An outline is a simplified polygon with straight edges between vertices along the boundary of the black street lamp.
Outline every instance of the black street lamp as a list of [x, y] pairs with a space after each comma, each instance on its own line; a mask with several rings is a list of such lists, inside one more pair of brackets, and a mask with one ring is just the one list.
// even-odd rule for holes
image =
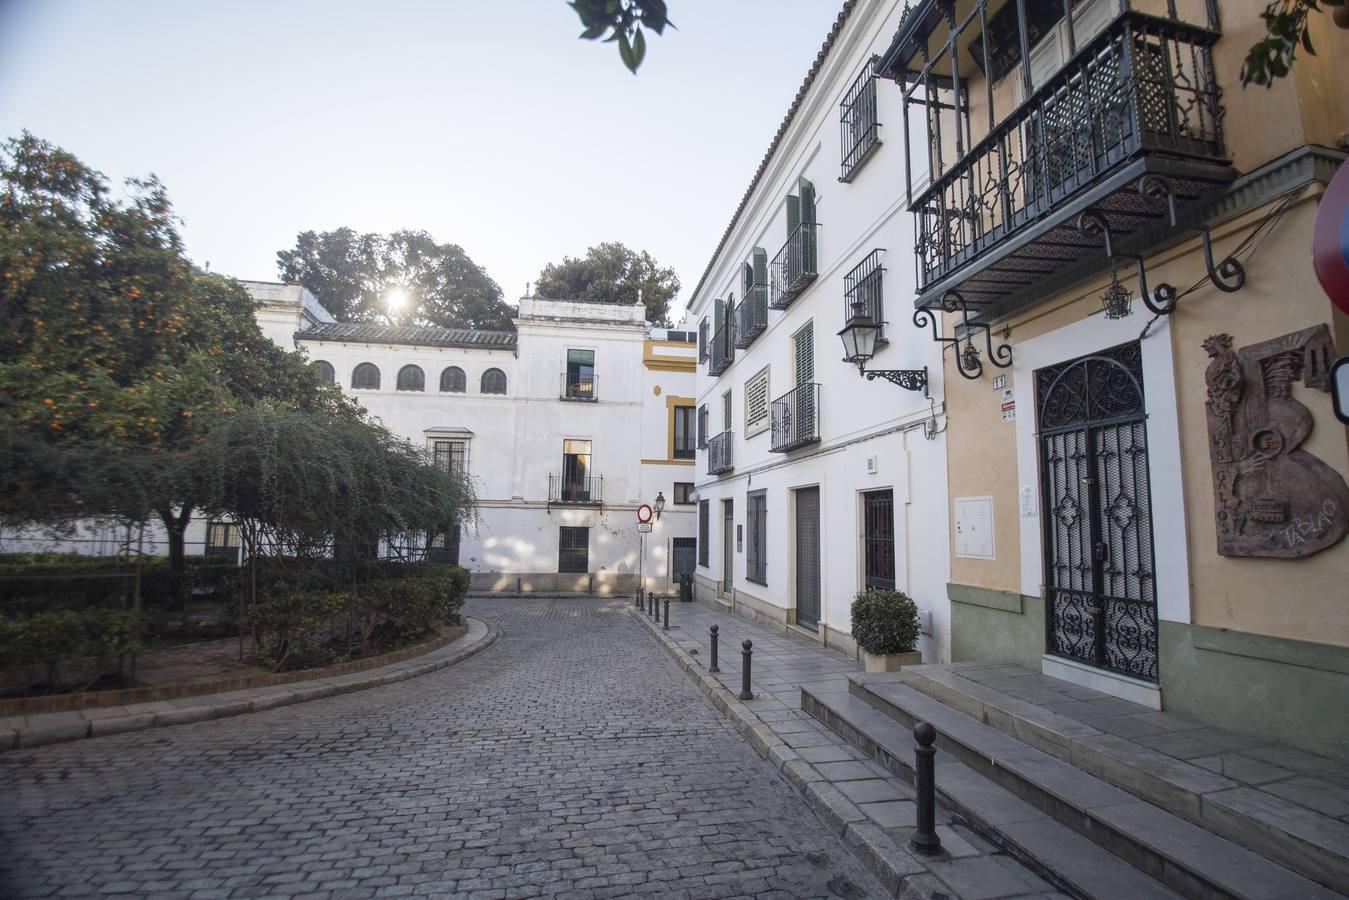
[[654, 501], [653, 506], [657, 521], [659, 521], [662, 512], [665, 506], [666, 501], [662, 491], [658, 491], [658, 494]]
[[866, 363], [873, 357], [881, 326], [867, 313], [865, 301], [857, 300], [851, 304], [852, 314], [839, 334], [845, 349], [845, 361], [856, 364], [860, 373], [868, 380], [883, 378], [907, 390], [923, 392], [924, 396], [928, 396], [928, 368], [903, 370], [866, 370]]

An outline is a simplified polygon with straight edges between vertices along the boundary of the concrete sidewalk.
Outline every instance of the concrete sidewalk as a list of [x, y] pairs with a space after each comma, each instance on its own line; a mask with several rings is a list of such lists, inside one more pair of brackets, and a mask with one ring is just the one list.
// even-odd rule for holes
[[490, 646], [500, 635], [499, 629], [479, 619], [464, 617], [469, 630], [462, 637], [426, 654], [389, 665], [348, 674], [216, 694], [208, 694], [152, 702], [0, 718], [0, 752], [164, 726], [203, 721], [289, 705], [397, 682], [452, 665]]
[[[669, 631], [635, 608], [630, 613], [641, 619], [690, 677], [699, 682], [714, 704], [729, 717], [757, 750], [773, 763], [889, 889], [904, 897], [940, 897], [989, 898], [1062, 896], [1056, 886], [969, 829], [948, 810], [937, 807], [937, 829], [944, 847], [940, 856], [924, 858], [910, 852], [907, 845], [914, 828], [916, 811], [912, 788], [800, 709], [800, 688], [806, 684], [819, 691], [848, 691], [848, 675], [862, 671], [861, 663], [803, 637], [758, 626], [711, 603], [671, 603]], [[752, 640], [751, 677], [752, 700], [740, 701], [742, 641]], [[719, 674], [708, 673], [710, 625], [719, 626]]]

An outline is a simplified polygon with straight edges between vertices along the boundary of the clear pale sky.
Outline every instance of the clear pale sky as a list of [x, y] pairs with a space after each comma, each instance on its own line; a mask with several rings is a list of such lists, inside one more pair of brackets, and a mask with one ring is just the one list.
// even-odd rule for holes
[[563, 0], [381, 0], [377, 2], [222, 0], [0, 0], [0, 135], [8, 139], [24, 129], [61, 145], [115, 180], [154, 172], [167, 184], [192, 260], [238, 278], [276, 280], [275, 253], [292, 245], [297, 231], [349, 226], [363, 232], [424, 228], [439, 241], [458, 243], [501, 284], [508, 300], [518, 297], [544, 264], [606, 240], [619, 240], [675, 267], [684, 285], [675, 307], [687, 299], [835, 17], [842, 0], [669, 0], [675, 30], [649, 40], [647, 58], [636, 77], [623, 68], [614, 45], [577, 40], [579, 20]]

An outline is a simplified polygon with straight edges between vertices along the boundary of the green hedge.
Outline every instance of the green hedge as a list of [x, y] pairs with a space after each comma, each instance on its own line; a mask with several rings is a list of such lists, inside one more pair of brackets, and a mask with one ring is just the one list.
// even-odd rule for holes
[[[121, 608], [133, 595], [137, 565], [134, 560], [76, 554], [32, 553], [0, 555], [0, 607], [12, 613], [35, 612], [54, 609], [80, 610], [92, 607]], [[187, 590], [201, 589], [228, 590], [237, 579], [239, 569], [233, 562], [216, 557], [187, 557]], [[155, 606], [168, 601], [172, 594], [173, 578], [167, 557], [147, 557], [140, 562], [141, 596], [144, 605]]]
[[246, 611], [257, 641], [259, 664], [277, 670], [311, 667], [344, 660], [357, 655], [366, 656], [428, 636], [437, 621], [457, 622], [469, 585], [469, 573], [461, 567], [428, 563], [391, 563], [368, 573], [383, 575], [342, 590], [313, 590], [311, 575], [294, 569], [292, 581], [275, 580]]
[[49, 689], [62, 684], [61, 668], [87, 658], [102, 660], [119, 659], [124, 655], [137, 653], [141, 649], [140, 637], [141, 623], [135, 613], [118, 610], [92, 609], [83, 611], [53, 610], [19, 618], [0, 617], [0, 657], [9, 665], [28, 667], [30, 683], [42, 677]]

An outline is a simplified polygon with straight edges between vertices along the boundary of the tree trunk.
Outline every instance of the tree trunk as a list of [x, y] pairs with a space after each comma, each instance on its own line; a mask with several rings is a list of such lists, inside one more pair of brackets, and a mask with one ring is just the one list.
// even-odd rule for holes
[[177, 514], [167, 508], [158, 511], [166, 530], [169, 549], [170, 587], [170, 609], [181, 610], [185, 605], [187, 586], [185, 552], [185, 531], [191, 520], [193, 506], [189, 503], [185, 503]]

